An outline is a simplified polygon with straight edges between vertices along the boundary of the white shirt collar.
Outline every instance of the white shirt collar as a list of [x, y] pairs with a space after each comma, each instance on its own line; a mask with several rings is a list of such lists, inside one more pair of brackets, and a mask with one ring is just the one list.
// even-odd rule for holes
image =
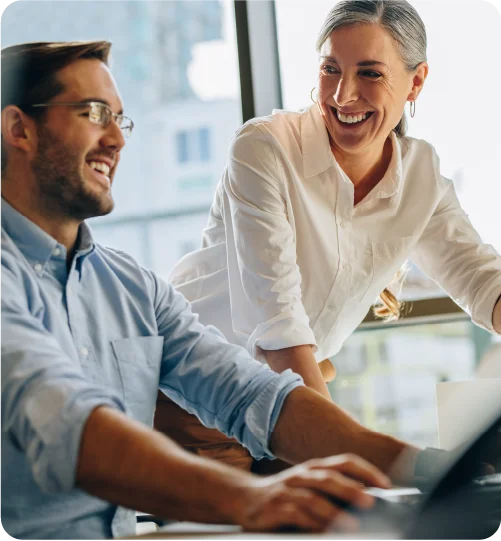
[[[305, 178], [310, 178], [323, 172], [334, 164], [342, 171], [331, 152], [328, 135], [321, 113], [316, 105], [312, 105], [301, 113], [301, 141], [303, 160], [303, 173]], [[398, 191], [402, 181], [402, 160], [400, 142], [395, 132], [392, 131], [390, 135], [392, 142], [392, 157], [388, 168], [383, 178], [370, 194], [369, 198], [385, 198], [390, 197]], [[342, 175], [347, 178], [345, 174]]]
[[333, 156], [330, 148], [328, 134], [327, 130], [318, 107], [314, 104], [302, 112], [301, 117], [301, 145], [303, 157], [303, 173], [305, 178], [309, 178], [319, 174], [333, 165]]

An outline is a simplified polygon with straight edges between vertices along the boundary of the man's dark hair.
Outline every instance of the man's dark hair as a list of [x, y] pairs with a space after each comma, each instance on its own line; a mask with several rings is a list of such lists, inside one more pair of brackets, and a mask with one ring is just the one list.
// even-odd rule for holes
[[[107, 41], [83, 41], [81, 42], [43, 42], [25, 43], [4, 48], [1, 52], [1, 110], [10, 105], [15, 105], [27, 114], [39, 120], [45, 113], [45, 108], [32, 108], [31, 105], [48, 102], [64, 90], [63, 86], [57, 79], [58, 71], [70, 64], [81, 59], [96, 59], [108, 65], [111, 43]], [[2, 173], [6, 165], [4, 148], [2, 144]]]

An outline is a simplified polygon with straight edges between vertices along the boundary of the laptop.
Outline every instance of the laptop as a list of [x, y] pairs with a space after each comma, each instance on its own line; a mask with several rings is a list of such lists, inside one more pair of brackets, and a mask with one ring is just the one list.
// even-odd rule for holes
[[348, 510], [359, 518], [361, 525], [361, 533], [366, 537], [372, 534], [376, 537], [414, 539], [484, 539], [491, 536], [499, 529], [501, 521], [501, 473], [495, 473], [484, 476], [478, 476], [479, 465], [487, 459], [499, 468], [501, 467], [501, 411], [497, 416], [484, 425], [470, 441], [453, 452], [449, 461], [435, 479], [431, 479], [428, 483], [418, 487], [383, 490], [379, 489], [368, 489], [376, 498], [376, 504], [372, 509], [363, 511], [352, 508]]

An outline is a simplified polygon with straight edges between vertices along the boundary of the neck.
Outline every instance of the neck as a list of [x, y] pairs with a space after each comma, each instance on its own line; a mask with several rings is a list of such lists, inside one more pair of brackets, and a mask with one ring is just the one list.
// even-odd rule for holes
[[334, 146], [331, 140], [331, 149], [339, 165], [352, 182], [355, 188], [369, 185], [374, 186], [383, 178], [390, 163], [392, 155], [392, 140], [389, 136], [382, 144], [375, 148], [357, 153], [348, 153], [341, 150]]
[[68, 259], [71, 259], [76, 242], [80, 225], [80, 221], [63, 216], [53, 209], [49, 209], [44, 206], [42, 199], [36, 195], [36, 191], [28, 189], [25, 185], [22, 189], [6, 177], [2, 178], [2, 197], [15, 209], [35, 224], [61, 244], [65, 246], [68, 254]]

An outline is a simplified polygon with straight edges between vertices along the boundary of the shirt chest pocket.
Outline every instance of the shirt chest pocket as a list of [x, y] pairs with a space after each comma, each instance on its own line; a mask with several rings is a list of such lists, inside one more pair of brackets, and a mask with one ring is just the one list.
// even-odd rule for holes
[[158, 387], [164, 340], [161, 336], [152, 337], [136, 337], [116, 340], [111, 342], [112, 351], [115, 358], [122, 385], [124, 400], [128, 413], [135, 419], [152, 427]]

